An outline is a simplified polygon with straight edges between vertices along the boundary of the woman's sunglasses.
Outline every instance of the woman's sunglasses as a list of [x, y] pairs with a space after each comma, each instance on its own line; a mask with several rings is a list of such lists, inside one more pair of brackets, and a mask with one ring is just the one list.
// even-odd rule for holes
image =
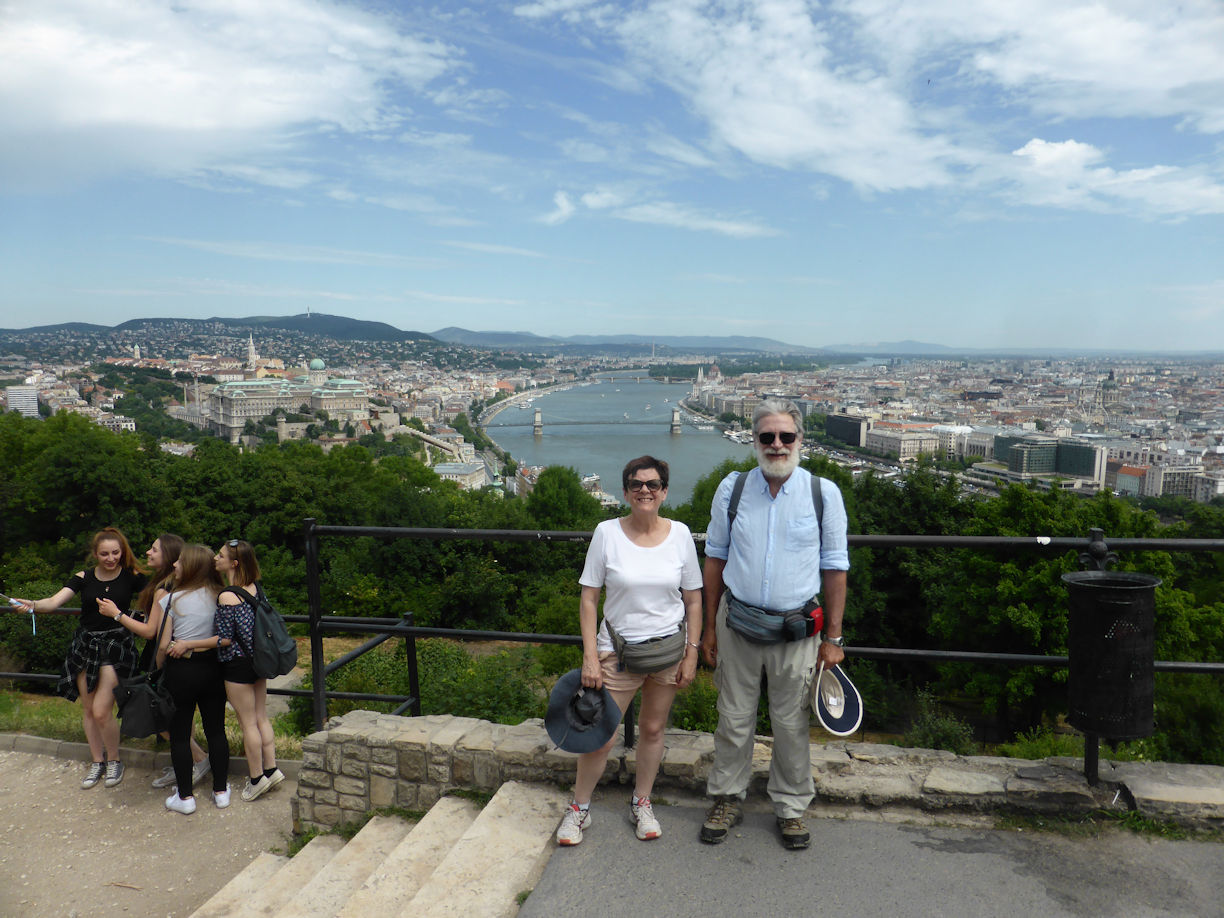
[[[797, 432], [781, 432], [776, 435], [782, 444], [788, 445], [793, 444], [798, 437]], [[757, 434], [758, 441], [763, 445], [768, 446], [773, 445], [775, 438], [775, 432], [764, 432]]]
[[627, 484], [627, 490], [634, 492], [640, 491], [644, 488], [653, 493], [662, 490], [663, 484], [660, 479], [653, 479], [646, 481], [631, 479]]

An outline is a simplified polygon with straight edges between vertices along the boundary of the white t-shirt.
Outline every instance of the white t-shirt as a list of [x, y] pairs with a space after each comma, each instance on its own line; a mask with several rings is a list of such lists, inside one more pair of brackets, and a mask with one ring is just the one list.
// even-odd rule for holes
[[[626, 642], [635, 642], [671, 635], [685, 616], [681, 589], [693, 590], [702, 587], [702, 575], [690, 530], [682, 523], [672, 520], [667, 538], [657, 546], [641, 547], [629, 540], [618, 519], [600, 523], [594, 533], [579, 582], [583, 586], [607, 588], [603, 612]], [[613, 648], [605, 626], [601, 623], [596, 644], [600, 653], [610, 652]]]
[[207, 589], [202, 588], [186, 592], [175, 592], [162, 598], [161, 603], [164, 611], [168, 602], [172, 599], [170, 631], [175, 640], [196, 640], [212, 637], [217, 634], [215, 620], [217, 606], [216, 597]]

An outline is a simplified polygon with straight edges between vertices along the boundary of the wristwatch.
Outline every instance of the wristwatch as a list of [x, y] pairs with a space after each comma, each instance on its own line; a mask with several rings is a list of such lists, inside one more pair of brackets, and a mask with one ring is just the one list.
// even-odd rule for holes
[[823, 641], [839, 647], [844, 647], [844, 636], [840, 636], [836, 637], [824, 637]]

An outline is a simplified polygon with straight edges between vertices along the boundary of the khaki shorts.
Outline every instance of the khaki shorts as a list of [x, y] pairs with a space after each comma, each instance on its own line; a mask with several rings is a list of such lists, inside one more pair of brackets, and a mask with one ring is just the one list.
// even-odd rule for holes
[[604, 685], [611, 692], [635, 692], [649, 680], [663, 686], [676, 686], [678, 681], [678, 672], [681, 661], [666, 669], [653, 673], [645, 674], [619, 670], [618, 658], [615, 652], [611, 651], [601, 654], [600, 659]]

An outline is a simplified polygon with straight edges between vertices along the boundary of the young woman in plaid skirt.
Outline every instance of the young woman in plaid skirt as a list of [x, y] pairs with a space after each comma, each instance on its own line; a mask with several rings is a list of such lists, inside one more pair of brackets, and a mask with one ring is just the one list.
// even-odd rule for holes
[[28, 611], [47, 612], [57, 608], [78, 595], [81, 609], [79, 625], [62, 668], [57, 690], [65, 698], [81, 700], [84, 730], [93, 759], [81, 786], [90, 789], [101, 780], [107, 788], [121, 783], [124, 767], [119, 760], [119, 725], [114, 715], [114, 690], [120, 679], [131, 675], [137, 667], [137, 654], [131, 633], [122, 624], [147, 581], [125, 536], [117, 528], [109, 527], [95, 534], [92, 544], [93, 567], [78, 572], [53, 596], [37, 600], [19, 600]]

